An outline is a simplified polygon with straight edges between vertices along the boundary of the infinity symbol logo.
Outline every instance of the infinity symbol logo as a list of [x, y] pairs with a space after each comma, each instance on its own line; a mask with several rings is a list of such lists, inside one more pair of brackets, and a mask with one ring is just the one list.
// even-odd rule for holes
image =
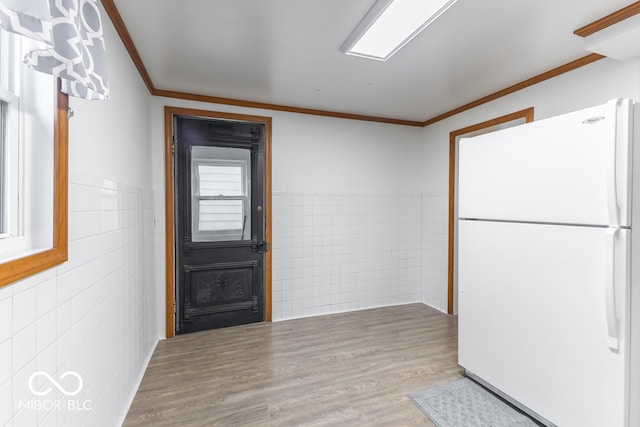
[[49, 387], [42, 391], [37, 391], [35, 388], [33, 383], [35, 378], [38, 376], [43, 376], [47, 379], [62, 393], [67, 396], [75, 396], [82, 390], [83, 386], [83, 381], [81, 376], [77, 372], [73, 371], [68, 371], [62, 374], [59, 378], [60, 381], [69, 376], [75, 377], [78, 381], [78, 388], [73, 391], [68, 391], [64, 388], [53, 378], [46, 372], [42, 371], [37, 371], [32, 374], [29, 379], [29, 387], [32, 393], [38, 396], [43, 396], [51, 392], [53, 388]]

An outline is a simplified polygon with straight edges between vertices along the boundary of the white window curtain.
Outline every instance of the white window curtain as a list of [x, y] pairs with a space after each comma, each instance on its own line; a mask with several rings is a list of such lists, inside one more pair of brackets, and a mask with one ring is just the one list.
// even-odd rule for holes
[[0, 25], [7, 31], [22, 35], [38, 41], [42, 44], [42, 49], [37, 49], [27, 54], [24, 62], [34, 69], [60, 78], [62, 82], [62, 91], [72, 96], [91, 100], [98, 99], [102, 100], [109, 99], [109, 83], [107, 77], [106, 59], [102, 23], [97, 0], [0, 0]]

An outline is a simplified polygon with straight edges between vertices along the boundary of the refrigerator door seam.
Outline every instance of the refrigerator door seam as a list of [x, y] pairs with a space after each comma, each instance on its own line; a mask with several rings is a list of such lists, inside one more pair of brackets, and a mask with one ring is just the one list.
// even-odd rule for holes
[[614, 120], [609, 122], [613, 127], [613, 132], [612, 147], [607, 147], [606, 174], [606, 185], [608, 224], [616, 226], [620, 224], [618, 208], [617, 185], [617, 169], [616, 165], [617, 159], [616, 152], [618, 135], [617, 122], [619, 115], [618, 107], [621, 106], [621, 99], [616, 99], [609, 102], [614, 105]]

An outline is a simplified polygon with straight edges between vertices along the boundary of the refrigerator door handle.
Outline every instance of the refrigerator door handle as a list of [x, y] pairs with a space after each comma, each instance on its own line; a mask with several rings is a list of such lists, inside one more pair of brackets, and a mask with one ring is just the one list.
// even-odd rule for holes
[[615, 293], [616, 283], [616, 240], [619, 230], [618, 228], [611, 228], [607, 230], [607, 249], [608, 253], [606, 265], [605, 278], [605, 305], [608, 339], [608, 345], [611, 350], [617, 351], [619, 348], [619, 339], [618, 320], [616, 310], [616, 297]]

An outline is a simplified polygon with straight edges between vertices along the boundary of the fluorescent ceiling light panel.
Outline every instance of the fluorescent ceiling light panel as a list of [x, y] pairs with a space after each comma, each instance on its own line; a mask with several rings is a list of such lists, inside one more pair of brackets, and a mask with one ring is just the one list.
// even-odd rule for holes
[[384, 61], [388, 59], [423, 30], [428, 25], [458, 0], [378, 0], [356, 28], [341, 48], [344, 53], [357, 56]]

